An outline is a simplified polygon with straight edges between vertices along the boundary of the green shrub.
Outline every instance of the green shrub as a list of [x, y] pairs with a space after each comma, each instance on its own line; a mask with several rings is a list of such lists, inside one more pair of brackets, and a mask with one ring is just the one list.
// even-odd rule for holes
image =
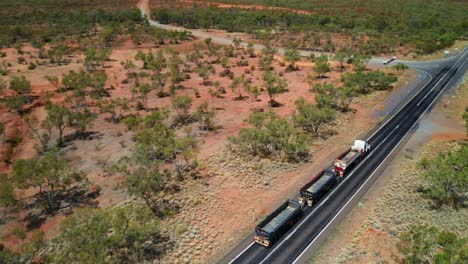
[[24, 240], [26, 237], [26, 232], [24, 228], [25, 227], [23, 227], [19, 225], [15, 226], [12, 230], [12, 234], [18, 238], [22, 240]]
[[423, 171], [422, 176], [426, 181], [425, 193], [429, 198], [433, 199], [437, 206], [441, 206], [443, 204], [448, 204], [457, 207], [461, 205], [467, 198], [468, 190], [468, 146], [464, 145], [459, 151], [453, 152], [442, 153], [432, 158], [424, 158], [419, 162], [419, 166]]
[[229, 140], [234, 147], [241, 152], [255, 156], [265, 157], [279, 159], [285, 159], [293, 161], [300, 161], [305, 159], [309, 156], [308, 149], [308, 137], [299, 129], [294, 127], [292, 123], [288, 119], [279, 117], [272, 112], [265, 113], [255, 112], [249, 116], [248, 123], [255, 127], [241, 128], [238, 137], [230, 137]]
[[[158, 227], [159, 220], [153, 216], [149, 209], [132, 206], [103, 209], [77, 209], [73, 215], [65, 220], [61, 226], [59, 235], [53, 239], [50, 250], [46, 251], [45, 257], [45, 261], [49, 263], [61, 263], [65, 262], [74, 263], [128, 263], [152, 261], [161, 257], [165, 250], [168, 239], [161, 235]], [[152, 242], [144, 244], [147, 241]]]
[[420, 263], [456, 263], [458, 264], [467, 263], [468, 259], [467, 250], [468, 240], [465, 238], [459, 238], [456, 234], [449, 232], [441, 231], [434, 227], [420, 226], [412, 226], [410, 230], [401, 234], [398, 246], [399, 251], [403, 254], [403, 263], [407, 264]]
[[396, 76], [388, 75], [380, 71], [372, 71], [368, 72], [360, 71], [349, 73], [345, 73], [342, 78], [344, 85], [349, 87], [353, 87], [356, 92], [363, 94], [367, 94], [375, 90], [386, 90], [392, 87], [391, 84], [397, 81], [398, 78]]

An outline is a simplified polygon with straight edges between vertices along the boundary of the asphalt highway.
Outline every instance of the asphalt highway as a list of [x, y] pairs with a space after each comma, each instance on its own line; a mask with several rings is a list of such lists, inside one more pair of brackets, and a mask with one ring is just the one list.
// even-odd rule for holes
[[244, 240], [226, 256], [219, 263], [279, 263], [283, 264], [292, 263], [305, 263], [310, 256], [323, 240], [328, 232], [346, 215], [378, 178], [382, 169], [390, 162], [395, 152], [408, 135], [414, 132], [419, 120], [429, 111], [442, 93], [460, 80], [468, 68], [468, 52], [466, 48], [456, 56], [444, 60], [412, 65], [408, 62], [409, 66], [425, 70], [429, 77], [425, 84], [413, 94], [367, 137], [372, 149], [360, 163], [325, 197], [317, 204], [311, 208], [305, 206], [303, 218], [294, 226], [278, 241], [269, 249], [263, 247], [252, 242], [253, 234]]

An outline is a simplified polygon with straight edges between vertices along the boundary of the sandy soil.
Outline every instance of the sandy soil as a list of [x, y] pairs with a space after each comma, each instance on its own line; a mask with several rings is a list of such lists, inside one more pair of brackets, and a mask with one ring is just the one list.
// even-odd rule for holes
[[[304, 164], [289, 164], [257, 159], [245, 160], [226, 150], [227, 136], [236, 135], [253, 108], [269, 110], [267, 95], [263, 92], [255, 102], [249, 99], [235, 100], [237, 95], [229, 89], [231, 81], [228, 77], [219, 77], [222, 67], [218, 64], [214, 64], [217, 73], [210, 76], [210, 82], [219, 81], [226, 91], [221, 98], [213, 98], [208, 92], [211, 87], [203, 85], [199, 76], [192, 72], [189, 79], [182, 82], [183, 89], [178, 90], [176, 94], [186, 94], [193, 98], [192, 111], [205, 100], [216, 109], [216, 123], [221, 129], [207, 133], [198, 130], [197, 124], [193, 124], [192, 131], [199, 141], [202, 176], [201, 181], [189, 181], [178, 197], [184, 204], [180, 214], [164, 223], [170, 229], [182, 224], [188, 227], [188, 231], [177, 237], [178, 246], [167, 258], [168, 264], [188, 258], [190, 263], [202, 263], [214, 259], [251, 229], [255, 221], [262, 218], [287, 196], [296, 192], [298, 187], [307, 181], [311, 175], [343, 150], [354, 139], [373, 126], [378, 120], [372, 116], [372, 110], [389, 93], [380, 93], [360, 98], [351, 105], [353, 111], [342, 115], [328, 129], [334, 133], [326, 139], [316, 139], [311, 146], [312, 161]], [[94, 134], [89, 140], [75, 140], [62, 150], [63, 157], [68, 160], [78, 169], [86, 173], [92, 186], [101, 186], [101, 194], [96, 200], [101, 207], [111, 206], [126, 200], [129, 196], [116, 188], [121, 179], [108, 171], [108, 166], [131, 152], [133, 144], [131, 137], [123, 125], [107, 122], [107, 114], [98, 114], [98, 118], [91, 130]], [[112, 50], [111, 61], [105, 63], [105, 70], [108, 76], [106, 87], [112, 97], [131, 98], [130, 86], [121, 82], [125, 79], [125, 71], [119, 62], [133, 58], [139, 49], [144, 52], [161, 48], [174, 48], [184, 56], [193, 51], [193, 44], [202, 42], [196, 40], [176, 45], [157, 47], [149, 43], [136, 47], [129, 41], [123, 41]], [[302, 96], [313, 103], [314, 96], [307, 81], [307, 75], [312, 74], [313, 63], [299, 61], [299, 71], [285, 72], [286, 66], [280, 64], [280, 57], [272, 65], [288, 83], [288, 92], [278, 95], [275, 99], [283, 106], [271, 109], [283, 117], [294, 113], [294, 101]], [[16, 73], [24, 75], [32, 82], [33, 94], [38, 96], [44, 91], [55, 91], [54, 87], [44, 79], [45, 74], [59, 76], [71, 70], [82, 69], [82, 54], [72, 53], [69, 64], [55, 67], [41, 66], [34, 70], [27, 70], [27, 66], [16, 63], [19, 56], [14, 49], [4, 49], [7, 53], [6, 60], [12, 64], [10, 75]], [[19, 116], [1, 106], [0, 119], [7, 127], [6, 139], [19, 135], [24, 139], [13, 151], [11, 160], [33, 157], [35, 141]], [[258, 69], [258, 58], [250, 58], [241, 50], [236, 50], [236, 58], [231, 58], [229, 64], [236, 77], [243, 75], [252, 80], [252, 85], [262, 86], [262, 74]], [[17, 249], [21, 243], [10, 234], [13, 225], [24, 225], [22, 212], [10, 212], [0, 208], [2, 214], [12, 218], [8, 223], [0, 226], [0, 236], [7, 246]], [[59, 224], [65, 217], [59, 214], [49, 218], [42, 224], [41, 228], [49, 238], [57, 233]], [[153, 91], [148, 100], [149, 109], [170, 106], [170, 97], [158, 98]], [[340, 74], [336, 64], [332, 63], [333, 70], [321, 81], [340, 86]], [[37, 58], [37, 51], [26, 45], [24, 57], [28, 62]], [[43, 106], [31, 107], [31, 113], [41, 119], [45, 117]], [[7, 172], [10, 164], [0, 163], [1, 172]], [[52, 101], [59, 103], [63, 101], [62, 95], [54, 95]], [[249, 66], [235, 66], [239, 60], [247, 61]], [[145, 115], [144, 111], [131, 110], [133, 114]], [[6, 143], [1, 145], [0, 153], [5, 154]], [[32, 195], [37, 190], [28, 190], [25, 194]], [[410, 78], [413, 74], [409, 71], [403, 78]], [[201, 95], [197, 98], [194, 93], [196, 88]], [[247, 73], [251, 66], [257, 69]], [[206, 55], [204, 60], [214, 60]], [[66, 129], [65, 134], [73, 132]]]
[[431, 209], [431, 202], [424, 198], [416, 191], [421, 182], [420, 178], [417, 173], [416, 164], [418, 160], [442, 151], [449, 151], [458, 148], [457, 140], [467, 140], [461, 114], [468, 105], [465, 99], [468, 91], [468, 86], [466, 82], [457, 91], [449, 91], [440, 101], [429, 116], [421, 120], [418, 130], [412, 136], [389, 167], [382, 174], [379, 179], [351, 213], [338, 225], [313, 258], [311, 258], [310, 263], [391, 263], [397, 261], [399, 253], [396, 247], [399, 232], [406, 230], [411, 224], [424, 224], [433, 225], [441, 229], [450, 231], [466, 237], [467, 233], [468, 210], [464, 209], [457, 211], [447, 207], [437, 211]]

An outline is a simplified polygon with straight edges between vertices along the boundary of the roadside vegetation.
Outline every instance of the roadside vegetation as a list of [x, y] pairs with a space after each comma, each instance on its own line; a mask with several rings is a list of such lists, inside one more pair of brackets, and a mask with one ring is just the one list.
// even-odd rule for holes
[[352, 38], [353, 48], [361, 53], [369, 54], [392, 53], [403, 44], [419, 53], [430, 53], [451, 46], [456, 39], [466, 39], [466, 16], [467, 4], [457, 1], [425, 1], [421, 0], [401, 1], [360, 1], [356, 2], [342, 1], [313, 2], [301, 1], [268, 1], [264, 0], [250, 1], [212, 1], [234, 4], [257, 4], [267, 6], [276, 6], [311, 11], [313, 14], [300, 14], [292, 12], [273, 10], [248, 10], [240, 8], [224, 9], [220, 8], [194, 7], [183, 9], [157, 8], [151, 16], [162, 23], [175, 23], [190, 28], [213, 28], [222, 29], [232, 32], [244, 32], [256, 34], [261, 38], [268, 29], [275, 30], [278, 37], [285, 39], [284, 33], [295, 33], [289, 41], [299, 42], [302, 48], [317, 49], [327, 51], [335, 51], [337, 43], [333, 43], [330, 33], [345, 33]]
[[[468, 216], [468, 211], [466, 205], [467, 198], [468, 160], [467, 156], [468, 146], [464, 135], [468, 135], [468, 131], [459, 130], [455, 132], [461, 139], [445, 141], [438, 140], [430, 142], [415, 150], [408, 149], [391, 170], [392, 176], [375, 199], [375, 205], [368, 201], [361, 202], [356, 210], [362, 215], [365, 211], [367, 216], [359, 217], [360, 225], [356, 233], [352, 231], [353, 237], [346, 240], [347, 246], [336, 255], [337, 263], [358, 262], [378, 262], [393, 261], [401, 263], [463, 263], [467, 262], [468, 233], [466, 228]], [[466, 108], [465, 96], [467, 85], [465, 80], [452, 97], [449, 105], [442, 110], [446, 113], [457, 123], [468, 126], [468, 120], [462, 110]]]
[[[146, 262], [166, 258], [169, 264], [181, 259], [187, 263], [203, 262], [219, 246], [213, 241], [226, 239], [201, 216], [220, 206], [210, 180], [216, 176], [199, 157], [199, 153], [214, 154], [200, 148], [222, 143], [242, 166], [241, 158], [260, 160], [258, 164], [244, 166], [252, 172], [261, 169], [267, 174], [280, 172], [309, 160], [317, 142], [335, 134], [340, 117], [353, 114], [353, 101], [360, 96], [391, 89], [397, 79], [396, 74], [406, 72], [402, 67], [381, 71], [366, 69], [369, 57], [357, 49], [337, 48], [335, 54], [300, 59], [297, 45], [289, 45], [283, 61], [278, 58], [273, 35], [267, 34], [260, 40], [266, 48], [259, 52], [253, 49], [253, 42], [243, 48], [237, 38], [232, 45], [219, 46], [210, 39], [196, 41], [188, 31], [164, 31], [149, 26], [140, 16], [140, 11], [134, 8], [134, 1], [7, 1], [0, 4], [0, 21], [5, 29], [0, 36], [0, 89], [1, 113], [0, 132], [1, 148], [0, 201], [2, 242], [0, 246], [0, 263], [12, 263], [33, 261], [55, 262], [123, 263]], [[261, 37], [260, 27], [277, 28], [276, 18], [270, 22], [252, 23], [256, 35]], [[292, 19], [289, 14], [279, 14], [293, 22], [285, 27], [295, 33], [296, 18]], [[278, 13], [261, 11], [259, 20], [271, 21], [269, 17]], [[233, 10], [242, 25], [244, 15], [250, 19], [251, 14]], [[263, 187], [269, 184], [269, 175], [257, 176]], [[204, 199], [191, 197], [197, 190]], [[212, 27], [211, 20], [198, 26]], [[328, 42], [328, 35], [318, 38]], [[291, 79], [301, 82], [291, 85]], [[200, 210], [202, 204], [210, 210]], [[203, 195], [209, 192], [210, 200]]]

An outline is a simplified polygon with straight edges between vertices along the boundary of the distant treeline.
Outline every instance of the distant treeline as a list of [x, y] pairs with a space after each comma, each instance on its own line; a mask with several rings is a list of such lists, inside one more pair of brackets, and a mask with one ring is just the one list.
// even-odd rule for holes
[[409, 45], [419, 52], [428, 53], [450, 46], [457, 39], [467, 38], [468, 19], [466, 15], [468, 11], [467, 4], [445, 1], [433, 1], [411, 0], [407, 1], [395, 0], [367, 1], [294, 1], [278, 0], [274, 1], [262, 0], [254, 1], [219, 1], [228, 3], [259, 4], [317, 11], [313, 15], [300, 14], [276, 10], [250, 10], [234, 8], [228, 9], [223, 9], [204, 7], [196, 7], [188, 9], [157, 9], [153, 11], [153, 18], [164, 23], [176, 23], [191, 28], [216, 28], [231, 31], [239, 31], [252, 33], [256, 31], [271, 28], [287, 30], [291, 32], [305, 32], [309, 31], [324, 32], [344, 32], [355, 35], [365, 33], [370, 39], [377, 38], [388, 38], [397, 39], [397, 45]]
[[113, 5], [110, 5], [110, 1], [104, 1], [88, 0], [82, 1], [70, 0], [66, 1], [50, 0], [16, 1], [9, 0], [0, 2], [0, 47], [9, 46], [21, 41], [36, 42], [43, 43], [61, 39], [68, 36], [93, 33], [98, 26], [116, 28], [127, 24], [142, 23], [140, 12], [137, 8], [114, 8], [129, 1], [114, 1]]

